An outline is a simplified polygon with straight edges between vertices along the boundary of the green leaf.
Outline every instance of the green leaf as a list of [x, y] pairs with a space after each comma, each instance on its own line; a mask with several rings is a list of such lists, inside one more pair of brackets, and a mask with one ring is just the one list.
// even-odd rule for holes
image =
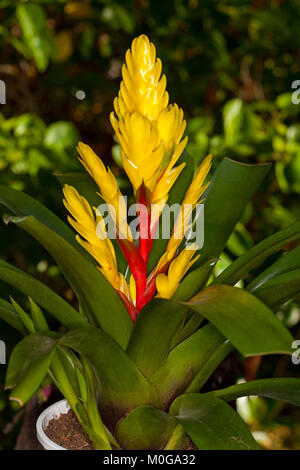
[[191, 393], [200, 391], [202, 387], [220, 364], [228, 355], [234, 348], [228, 340], [216, 347], [216, 348], [203, 366], [190, 384], [185, 391], [187, 393]]
[[16, 301], [11, 297], [11, 301], [12, 305], [19, 316], [19, 317], [23, 323], [29, 334], [30, 333], [35, 333], [35, 328], [32, 320], [28, 314], [18, 305]]
[[36, 303], [30, 298], [29, 299], [32, 319], [37, 332], [40, 333], [47, 333], [49, 330], [48, 324], [42, 311]]
[[6, 282], [25, 294], [29, 296], [36, 302], [55, 317], [63, 325], [71, 329], [86, 325], [86, 322], [82, 316], [70, 305], [59, 296], [46, 286], [26, 273], [5, 262], [0, 260], [0, 279]]
[[189, 302], [185, 303], [215, 325], [232, 344], [245, 356], [264, 354], [273, 354], [277, 353], [290, 354], [293, 339], [289, 332], [273, 313], [270, 309], [254, 296], [239, 288], [223, 285], [215, 285], [207, 288], [201, 292]]
[[51, 366], [51, 377], [55, 379], [55, 383], [60, 390], [68, 401], [71, 407], [72, 406], [77, 403], [80, 393], [77, 380], [75, 373], [75, 365], [80, 365], [79, 360], [74, 352], [69, 350], [69, 349], [60, 345], [57, 345], [56, 352], [53, 359]]
[[161, 410], [148, 406], [140, 406], [132, 411], [124, 418], [119, 421], [116, 428], [116, 435], [118, 441], [123, 448], [130, 450], [159, 449], [163, 448], [167, 443], [177, 424], [177, 420]]
[[[36, 200], [24, 193], [5, 186], [0, 185], [0, 203], [10, 210], [15, 216], [27, 216], [31, 215], [33, 216], [52, 230], [62, 237], [81, 253], [86, 254], [85, 250], [78, 244], [75, 238], [74, 233], [64, 222], [48, 209]], [[91, 260], [93, 259], [89, 256], [86, 256]]]
[[161, 401], [164, 407], [167, 407], [170, 403], [178, 394], [183, 393], [219, 346], [223, 344], [226, 340], [222, 334], [210, 323], [201, 328], [184, 341], [174, 348], [169, 354], [165, 362], [162, 366], [150, 380], [156, 386]]
[[202, 316], [191, 310], [189, 310], [187, 317], [187, 319], [184, 324], [181, 330], [179, 331], [174, 339], [174, 346], [175, 346], [182, 342], [189, 337], [197, 330], [198, 330], [200, 326], [205, 320]]
[[[274, 263], [265, 270], [250, 283], [247, 288], [250, 292], [254, 292], [257, 289], [261, 288], [267, 282], [282, 274], [299, 269], [300, 269], [300, 244], [298, 247], [284, 254]], [[300, 226], [299, 231], [300, 233]]]
[[212, 269], [216, 265], [217, 258], [213, 258], [209, 260], [203, 265], [197, 268], [188, 274], [180, 284], [178, 289], [175, 294], [173, 298], [177, 300], [183, 300], [185, 301], [190, 299], [198, 292], [204, 287], [208, 279]]
[[88, 392], [88, 388], [85, 377], [84, 376], [79, 367], [75, 367], [75, 371], [76, 377], [77, 380], [80, 393], [80, 395], [79, 395], [84, 404], [87, 404]]
[[106, 406], [112, 408], [115, 417], [119, 418], [132, 409], [142, 404], [156, 404], [156, 400], [153, 394], [152, 387], [136, 366], [118, 344], [101, 330], [97, 328], [89, 327], [74, 330], [68, 333], [60, 340], [60, 344], [71, 348], [88, 359], [95, 369], [102, 385], [101, 396], [101, 403]]
[[27, 335], [27, 331], [19, 317], [10, 303], [2, 299], [0, 299], [0, 319], [3, 320], [17, 330], [23, 335]]
[[201, 257], [195, 265], [204, 265], [210, 258], [218, 257], [223, 250], [230, 235], [243, 213], [246, 206], [264, 179], [270, 168], [269, 164], [250, 165], [238, 162], [225, 158], [218, 167], [208, 188], [205, 194], [204, 209], [204, 216], [205, 220], [204, 231], [204, 245], [201, 251]]
[[40, 72], [43, 72], [46, 68], [50, 59], [54, 53], [54, 46], [50, 30], [47, 25], [46, 18], [43, 8], [39, 5], [30, 3], [23, 4], [18, 4], [16, 11], [16, 16], [19, 22], [23, 35], [33, 57], [37, 67]]
[[253, 291], [252, 293], [273, 309], [277, 308], [277, 307], [291, 299], [295, 296], [300, 292], [300, 269], [298, 269], [293, 271], [282, 274], [272, 279]]
[[15, 348], [11, 355], [8, 366], [5, 387], [8, 389], [13, 388], [9, 398], [16, 401], [22, 406], [33, 395], [40, 385], [48, 371], [52, 359], [55, 352], [56, 341], [48, 336], [34, 334], [25, 337]]
[[62, 152], [67, 149], [73, 149], [77, 144], [79, 140], [79, 135], [76, 128], [72, 122], [64, 121], [56, 121], [48, 126], [44, 136], [44, 143], [46, 147], [54, 150], [58, 152]]
[[186, 394], [178, 397], [173, 403], [170, 409], [170, 413], [174, 415], [181, 424], [196, 446], [201, 450], [253, 450], [259, 448], [256, 442], [245, 424], [236, 412], [228, 405], [212, 394]]
[[285, 229], [281, 230], [262, 241], [251, 248], [244, 254], [242, 255], [227, 268], [215, 279], [214, 284], [220, 284], [225, 283], [234, 285], [248, 273], [253, 269], [258, 266], [269, 256], [281, 248], [296, 240], [300, 239], [300, 222], [298, 222]]
[[141, 312], [137, 319], [127, 351], [128, 355], [137, 365], [140, 369], [147, 377], [151, 377], [166, 358], [171, 348], [174, 336], [183, 324], [187, 311], [186, 307], [177, 303], [177, 304], [169, 300], [161, 299], [153, 299]]
[[300, 379], [294, 378], [275, 378], [273, 379], [265, 379], [257, 380], [231, 386], [230, 387], [212, 392], [216, 396], [221, 399], [228, 402], [243, 396], [252, 396], [256, 395], [270, 398], [287, 402], [300, 407]]
[[123, 303], [116, 292], [101, 273], [83, 256], [70, 244], [66, 240], [43, 224], [34, 217], [30, 216], [21, 218], [10, 218], [8, 219], [16, 224], [36, 238], [50, 253], [59, 265], [76, 294], [85, 313], [91, 322], [95, 322], [114, 339], [125, 348], [128, 343], [132, 327], [132, 322], [128, 313]]
[[229, 146], [233, 146], [239, 143], [242, 139], [248, 129], [249, 125], [247, 121], [247, 110], [245, 105], [242, 100], [238, 98], [234, 98], [226, 103], [223, 109], [224, 132], [226, 145]]

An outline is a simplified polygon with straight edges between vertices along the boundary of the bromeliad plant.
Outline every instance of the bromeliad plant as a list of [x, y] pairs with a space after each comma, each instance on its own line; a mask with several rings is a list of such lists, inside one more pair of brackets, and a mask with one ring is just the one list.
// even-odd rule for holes
[[[161, 62], [156, 57], [155, 48], [145, 35], [133, 40], [122, 70], [123, 78], [110, 120], [121, 146], [123, 167], [132, 185], [134, 198], [140, 206], [138, 213], [139, 239], [136, 244], [127, 221], [126, 205], [114, 176], [90, 147], [80, 142], [78, 148], [81, 162], [90, 175], [60, 175], [64, 188], [64, 203], [69, 213], [69, 220], [77, 235], [52, 213], [31, 197], [6, 187], [0, 187], [0, 201], [12, 212], [3, 220], [16, 224], [41, 242], [54, 258], [77, 296], [79, 307], [78, 311], [39, 281], [4, 261], [0, 261], [0, 279], [12, 285], [29, 297], [30, 312], [25, 311], [15, 300], [0, 300], [0, 316], [25, 336], [12, 353], [7, 370], [6, 387], [12, 389], [10, 398], [24, 405], [48, 374], [68, 401], [95, 449], [181, 449], [188, 436], [199, 449], [254, 449], [258, 446], [240, 416], [226, 403], [241, 396], [261, 395], [300, 405], [300, 380], [293, 378], [264, 379], [237, 385], [217, 391], [201, 393], [202, 387], [225, 357], [235, 348], [243, 356], [291, 353], [292, 336], [272, 311], [300, 291], [300, 247], [292, 249], [249, 283], [249, 273], [260, 266], [267, 257], [300, 238], [300, 223], [293, 225], [275, 234], [251, 248], [217, 276], [213, 275], [214, 267], [243, 211], [269, 170], [269, 165], [246, 165], [224, 158], [208, 185], [206, 178], [210, 170], [211, 156], [207, 157], [194, 174], [194, 164], [184, 152], [187, 138], [183, 138], [185, 127], [182, 110], [176, 105], [168, 105], [165, 76], [161, 77]], [[202, 248], [187, 249], [182, 226], [202, 196], [205, 210], [204, 243]], [[162, 213], [167, 203], [191, 207], [187, 215], [181, 211], [175, 220], [170, 238], [153, 237], [160, 229]], [[104, 216], [94, 207], [103, 201], [108, 204], [115, 231], [115, 239], [107, 239]], [[65, 327], [64, 334], [49, 330], [44, 311], [54, 316]], [[234, 287], [243, 278], [246, 288]]]

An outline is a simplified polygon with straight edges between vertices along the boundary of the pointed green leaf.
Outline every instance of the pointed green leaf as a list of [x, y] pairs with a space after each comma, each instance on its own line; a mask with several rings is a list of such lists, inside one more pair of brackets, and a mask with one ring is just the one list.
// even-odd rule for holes
[[[263, 286], [265, 283], [282, 274], [299, 269], [300, 269], [300, 244], [298, 247], [284, 254], [274, 263], [265, 270], [250, 283], [247, 288], [251, 293]], [[299, 231], [300, 233], [300, 226]]]
[[300, 292], [300, 269], [287, 272], [276, 277], [267, 282], [260, 287], [256, 288], [252, 293], [259, 298], [266, 304], [272, 308], [276, 308], [294, 297]]
[[0, 260], [0, 279], [8, 283], [25, 294], [29, 296], [50, 313], [65, 326], [71, 329], [86, 325], [86, 322], [82, 316], [70, 305], [46, 286], [26, 273], [5, 262]]
[[189, 309], [188, 313], [187, 318], [182, 328], [178, 333], [176, 339], [175, 337], [174, 346], [182, 342], [187, 338], [191, 336], [195, 331], [199, 329], [200, 325], [205, 321], [203, 317], [200, 315], [196, 313]]
[[26, 335], [27, 331], [19, 317], [10, 303], [2, 299], [0, 299], [0, 319], [3, 320], [21, 333], [21, 334]]
[[248, 285], [247, 289], [268, 305], [275, 308], [292, 298], [300, 292], [300, 245], [298, 247], [284, 254], [274, 263], [258, 276]]
[[210, 275], [212, 269], [215, 265], [217, 261], [217, 258], [212, 258], [203, 265], [190, 272], [183, 280], [180, 284], [178, 289], [175, 294], [173, 298], [177, 300], [183, 300], [185, 301], [190, 299], [205, 286], [208, 279]]
[[218, 398], [211, 394], [186, 394], [178, 397], [173, 403], [170, 409], [170, 413], [176, 416], [176, 417], [199, 450], [252, 450], [259, 449], [259, 447], [245, 424], [236, 412], [228, 405]]
[[227, 340], [223, 336], [212, 324], [207, 324], [173, 349], [169, 354], [165, 362], [162, 366], [150, 380], [157, 388], [160, 399], [164, 407], [168, 406], [173, 399], [179, 394], [184, 392], [199, 372], [205, 365], [217, 348]]
[[153, 299], [142, 311], [137, 319], [127, 351], [128, 355], [137, 365], [144, 374], [149, 378], [156, 371], [166, 358], [171, 348], [174, 336], [181, 327], [184, 321], [188, 309], [184, 306], [165, 299]]
[[29, 334], [30, 333], [35, 333], [35, 328], [32, 320], [30, 317], [12, 297], [11, 296], [11, 301], [12, 305], [19, 316], [25, 327]]
[[[20, 217], [25, 216], [32, 215], [41, 222], [66, 240], [77, 250], [84, 254], [86, 253], [75, 239], [73, 231], [57, 216], [35, 199], [20, 191], [18, 191], [8, 187], [0, 185], [0, 202], [16, 216]], [[95, 263], [89, 255], [85, 255], [94, 263]]]
[[281, 248], [296, 240], [300, 239], [300, 222], [298, 222], [285, 229], [281, 230], [262, 241], [251, 248], [245, 253], [238, 258], [215, 279], [214, 284], [235, 284], [254, 268], [258, 266], [269, 256]]
[[221, 344], [213, 351], [211, 355], [190, 384], [186, 389], [184, 393], [190, 393], [199, 392], [203, 386], [216, 369], [222, 362], [230, 353], [234, 348], [228, 340]]
[[[52, 362], [51, 369], [58, 385], [58, 388], [65, 391], [67, 390], [69, 397], [65, 396], [68, 400], [70, 405], [73, 405], [73, 402], [77, 402], [80, 393], [77, 380], [75, 373], [75, 366], [79, 361], [79, 360], [73, 351], [71, 351], [67, 348], [57, 344], [56, 352]], [[70, 401], [70, 395], [72, 399]]]
[[80, 392], [80, 396], [81, 400], [85, 403], [87, 402], [88, 394], [88, 390], [86, 380], [79, 367], [75, 367], [75, 372], [78, 385]]
[[216, 397], [228, 402], [244, 396], [250, 396], [254, 395], [266, 397], [287, 402], [300, 407], [300, 379], [294, 378], [275, 378], [273, 379], [265, 379], [257, 380], [235, 385], [213, 392]]
[[235, 287], [223, 285], [215, 285], [205, 289], [186, 304], [199, 313], [215, 325], [222, 333], [244, 356], [248, 356], [262, 354], [273, 354], [277, 353], [290, 354], [293, 339], [289, 332], [267, 306], [254, 296], [243, 290]]
[[32, 319], [36, 330], [39, 333], [47, 333], [49, 330], [48, 324], [42, 311], [36, 303], [29, 297], [31, 312]]
[[34, 334], [27, 336], [16, 346], [11, 355], [8, 366], [5, 387], [9, 389], [13, 388], [9, 398], [16, 401], [21, 405], [25, 404], [38, 388], [46, 375], [55, 351], [56, 340], [50, 337]]

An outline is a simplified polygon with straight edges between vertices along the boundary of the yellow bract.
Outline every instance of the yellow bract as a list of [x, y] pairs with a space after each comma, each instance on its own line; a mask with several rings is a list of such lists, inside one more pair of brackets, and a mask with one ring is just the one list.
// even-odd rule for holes
[[117, 135], [122, 148], [122, 159], [124, 167], [136, 191], [143, 181], [147, 182], [157, 170], [164, 156], [164, 149], [160, 140], [158, 131], [151, 121], [135, 111], [133, 114], [124, 116], [126, 117], [116, 125], [116, 120], [112, 120]]
[[63, 189], [65, 198], [63, 203], [72, 217], [68, 217], [69, 222], [75, 229], [80, 234], [76, 236], [77, 241], [95, 258], [99, 265], [99, 269], [115, 289], [119, 290], [121, 282], [118, 271], [115, 253], [111, 240], [106, 237], [106, 230], [104, 222], [100, 214], [95, 214], [87, 201], [84, 197], [80, 196], [76, 189], [66, 184]]
[[179, 256], [172, 261], [169, 267], [167, 274], [158, 274], [156, 278], [157, 296], [160, 297], [169, 299], [174, 295], [178, 287], [181, 280], [193, 264], [199, 257], [199, 255], [192, 259], [197, 247], [194, 249], [185, 249], [181, 252]]
[[208, 155], [197, 170], [194, 176], [191, 184], [183, 200], [180, 211], [176, 219], [172, 235], [168, 243], [165, 255], [169, 261], [173, 258], [184, 237], [185, 233], [189, 227], [189, 225], [191, 218], [192, 212], [204, 192], [210, 183], [203, 184], [206, 177], [210, 169], [212, 156]]
[[101, 160], [89, 146], [81, 142], [80, 141], [77, 148], [80, 155], [79, 160], [100, 188], [101, 195], [106, 202], [114, 200], [118, 192], [118, 187], [115, 178], [111, 172], [110, 169], [106, 170], [105, 166]]
[[168, 106], [168, 94], [165, 89], [166, 85], [165, 75], [160, 78], [161, 72], [161, 61], [157, 59], [154, 46], [145, 35], [141, 36], [133, 40], [131, 48], [126, 54], [126, 64], [123, 65], [122, 72], [123, 81], [121, 82], [119, 94], [114, 103], [115, 113], [111, 113], [111, 122], [121, 145], [123, 166], [133, 186], [135, 193], [143, 182], [150, 191], [152, 203], [157, 203], [168, 194], [172, 186], [179, 175], [184, 165], [173, 168], [187, 143], [187, 139], [181, 140], [187, 123], [183, 119], [183, 112], [176, 104]]
[[[173, 286], [172, 276], [174, 276], [174, 285], [176, 285], [177, 279], [176, 269], [178, 269], [180, 280], [184, 274], [180, 275], [182, 264], [181, 264], [188, 255], [183, 256], [183, 253], [187, 250], [183, 250], [179, 256], [174, 259], [177, 251], [185, 236], [186, 232], [190, 226], [192, 212], [209, 183], [203, 184], [211, 166], [211, 155], [208, 155], [202, 163], [194, 176], [191, 184], [185, 196], [175, 222], [173, 231], [165, 252], [161, 257], [155, 269], [156, 272], [160, 272], [164, 266], [168, 264], [172, 260], [170, 267], [173, 265], [173, 267], [168, 274], [167, 279], [160, 274], [156, 277], [160, 279], [160, 289], [167, 289], [167, 284]], [[182, 262], [173, 264], [180, 257], [181, 261]], [[196, 251], [190, 250], [187, 251], [194, 253]], [[197, 259], [195, 258], [193, 262]]]
[[79, 160], [97, 184], [100, 190], [102, 197], [106, 203], [110, 205], [110, 213], [121, 236], [132, 241], [132, 237], [127, 222], [127, 208], [123, 197], [119, 189], [116, 181], [110, 169], [106, 170], [105, 166], [101, 160], [89, 146], [81, 142], [78, 145], [78, 149], [80, 156]]
[[175, 103], [174, 105], [170, 105], [159, 114], [157, 121], [157, 127], [159, 135], [162, 141], [164, 146], [165, 152], [169, 151], [174, 144], [178, 144], [184, 132], [186, 125], [186, 121], [183, 120], [183, 111]]

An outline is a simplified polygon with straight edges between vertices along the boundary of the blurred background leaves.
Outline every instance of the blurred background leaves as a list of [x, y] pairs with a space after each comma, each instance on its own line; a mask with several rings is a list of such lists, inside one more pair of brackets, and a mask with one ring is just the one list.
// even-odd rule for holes
[[[300, 219], [300, 104], [292, 103], [292, 83], [300, 78], [300, 3], [296, 0], [166, 0], [162, 2], [146, 0], [90, 0], [82, 1], [50, 0], [20, 1], [0, 0], [0, 47], [1, 51], [0, 78], [6, 85], [6, 105], [0, 105], [0, 183], [22, 190], [32, 195], [65, 219], [60, 185], [55, 176], [55, 172], [71, 173], [81, 170], [77, 161], [76, 144], [79, 138], [90, 145], [110, 165], [126, 193], [127, 188], [122, 175], [119, 146], [115, 140], [109, 120], [113, 100], [119, 86], [124, 55], [133, 37], [145, 32], [155, 44], [167, 78], [171, 102], [176, 102], [185, 112], [189, 140], [187, 151], [197, 166], [210, 151], [214, 157], [214, 168], [225, 156], [248, 163], [273, 162], [273, 169], [239, 222], [215, 268], [216, 275], [256, 242]], [[75, 298], [46, 252], [28, 236], [11, 226], [2, 226], [0, 250], [2, 258], [40, 278], [75, 305]], [[272, 424], [272, 431], [279, 419], [282, 437], [272, 437], [278, 446], [300, 449], [299, 430], [297, 443], [291, 442], [291, 433], [282, 431], [282, 419], [291, 425], [295, 420], [294, 410], [274, 406], [270, 411], [259, 398], [245, 417], [255, 429]], [[7, 402], [6, 394], [0, 391], [0, 449], [12, 447], [18, 430], [19, 416]], [[249, 369], [238, 374], [277, 375], [279, 366], [283, 375], [300, 374], [295, 367], [264, 358], [259, 368], [243, 364]], [[276, 312], [293, 330], [296, 336], [299, 329], [299, 301], [295, 300]], [[13, 331], [1, 322], [0, 327], [1, 335], [8, 339], [8, 351], [16, 341]], [[0, 297], [8, 298], [7, 286], [0, 284]], [[275, 254], [263, 267], [276, 260]]]

